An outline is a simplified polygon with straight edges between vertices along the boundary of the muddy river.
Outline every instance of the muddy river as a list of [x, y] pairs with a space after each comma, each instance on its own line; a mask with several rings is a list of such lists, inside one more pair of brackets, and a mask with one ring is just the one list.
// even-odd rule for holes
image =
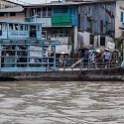
[[26, 82], [0, 82], [0, 124], [124, 124], [124, 82], [68, 82], [44, 82], [38, 81]]

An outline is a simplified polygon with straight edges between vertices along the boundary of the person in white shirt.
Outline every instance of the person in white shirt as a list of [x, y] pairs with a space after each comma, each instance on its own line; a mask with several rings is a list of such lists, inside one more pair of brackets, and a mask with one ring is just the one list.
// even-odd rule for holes
[[108, 48], [105, 48], [104, 56], [105, 68], [107, 68], [110, 61], [110, 57], [111, 55]]

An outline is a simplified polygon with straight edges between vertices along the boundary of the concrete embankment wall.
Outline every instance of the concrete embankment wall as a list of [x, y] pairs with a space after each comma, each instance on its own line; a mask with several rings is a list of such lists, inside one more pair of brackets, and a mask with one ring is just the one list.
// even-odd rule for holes
[[67, 71], [60, 71], [44, 72], [31, 72], [33, 73], [29, 72], [30, 73], [26, 72], [20, 73], [19, 72], [13, 73], [0, 73], [0, 80], [6, 80], [10, 81], [17, 80], [31, 80], [40, 81], [38, 80], [43, 81], [92, 81], [90, 80], [95, 81], [100, 81], [104, 80], [109, 81], [109, 80], [118, 81], [116, 80], [120, 81], [124, 80], [124, 69], [118, 68], [114, 69], [94, 70], [76, 71], [76, 70], [71, 71], [73, 70]]

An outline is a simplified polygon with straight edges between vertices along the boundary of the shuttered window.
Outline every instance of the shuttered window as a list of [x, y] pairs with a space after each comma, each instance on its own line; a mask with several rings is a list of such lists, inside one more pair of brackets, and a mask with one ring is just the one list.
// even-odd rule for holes
[[105, 37], [100, 37], [100, 46], [105, 46]]
[[0, 17], [4, 17], [4, 13], [0, 13]]
[[90, 35], [90, 45], [94, 45], [94, 36], [92, 35]]
[[103, 20], [100, 20], [100, 32], [103, 33]]
[[120, 21], [123, 22], [123, 12], [121, 10], [121, 16]]

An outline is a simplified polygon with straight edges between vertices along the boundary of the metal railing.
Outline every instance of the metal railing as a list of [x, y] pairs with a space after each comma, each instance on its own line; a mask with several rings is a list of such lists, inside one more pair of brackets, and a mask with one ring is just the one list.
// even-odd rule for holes
[[111, 59], [110, 61], [106, 61], [103, 57], [103, 59], [101, 59], [101, 61], [94, 60], [94, 62], [89, 59], [88, 60], [84, 62], [84, 61], [83, 59], [75, 58], [68, 58], [68, 60], [64, 61], [63, 64], [60, 63], [58, 59], [57, 60], [57, 67], [61, 70], [65, 71], [71, 69], [72, 71], [75, 70], [79, 70], [77, 69], [82, 70], [92, 70], [105, 69], [116, 68], [121, 66], [122, 60], [118, 59]]
[[52, 56], [50, 56], [46, 58], [41, 57], [39, 58], [35, 58], [35, 61], [31, 63], [30, 60], [33, 57], [25, 56], [1, 56], [1, 68], [10, 67], [20, 67], [25, 68], [29, 67], [27, 68], [45, 67], [48, 69], [46, 70], [51, 70], [51, 69], [53, 66], [57, 68], [57, 70], [62, 71], [66, 71], [71, 70], [69, 71], [80, 70], [78, 71], [85, 70], [93, 70], [104, 69], [109, 68], [107, 69], [113, 68], [120, 67], [122, 62], [122, 60], [117, 59], [109, 61], [106, 62], [103, 58], [101, 61], [94, 60], [94, 62], [90, 60], [90, 59], [84, 62], [84, 60], [83, 59], [75, 58], [68, 58], [65, 60], [61, 62], [60, 63], [59, 58], [55, 58]]

